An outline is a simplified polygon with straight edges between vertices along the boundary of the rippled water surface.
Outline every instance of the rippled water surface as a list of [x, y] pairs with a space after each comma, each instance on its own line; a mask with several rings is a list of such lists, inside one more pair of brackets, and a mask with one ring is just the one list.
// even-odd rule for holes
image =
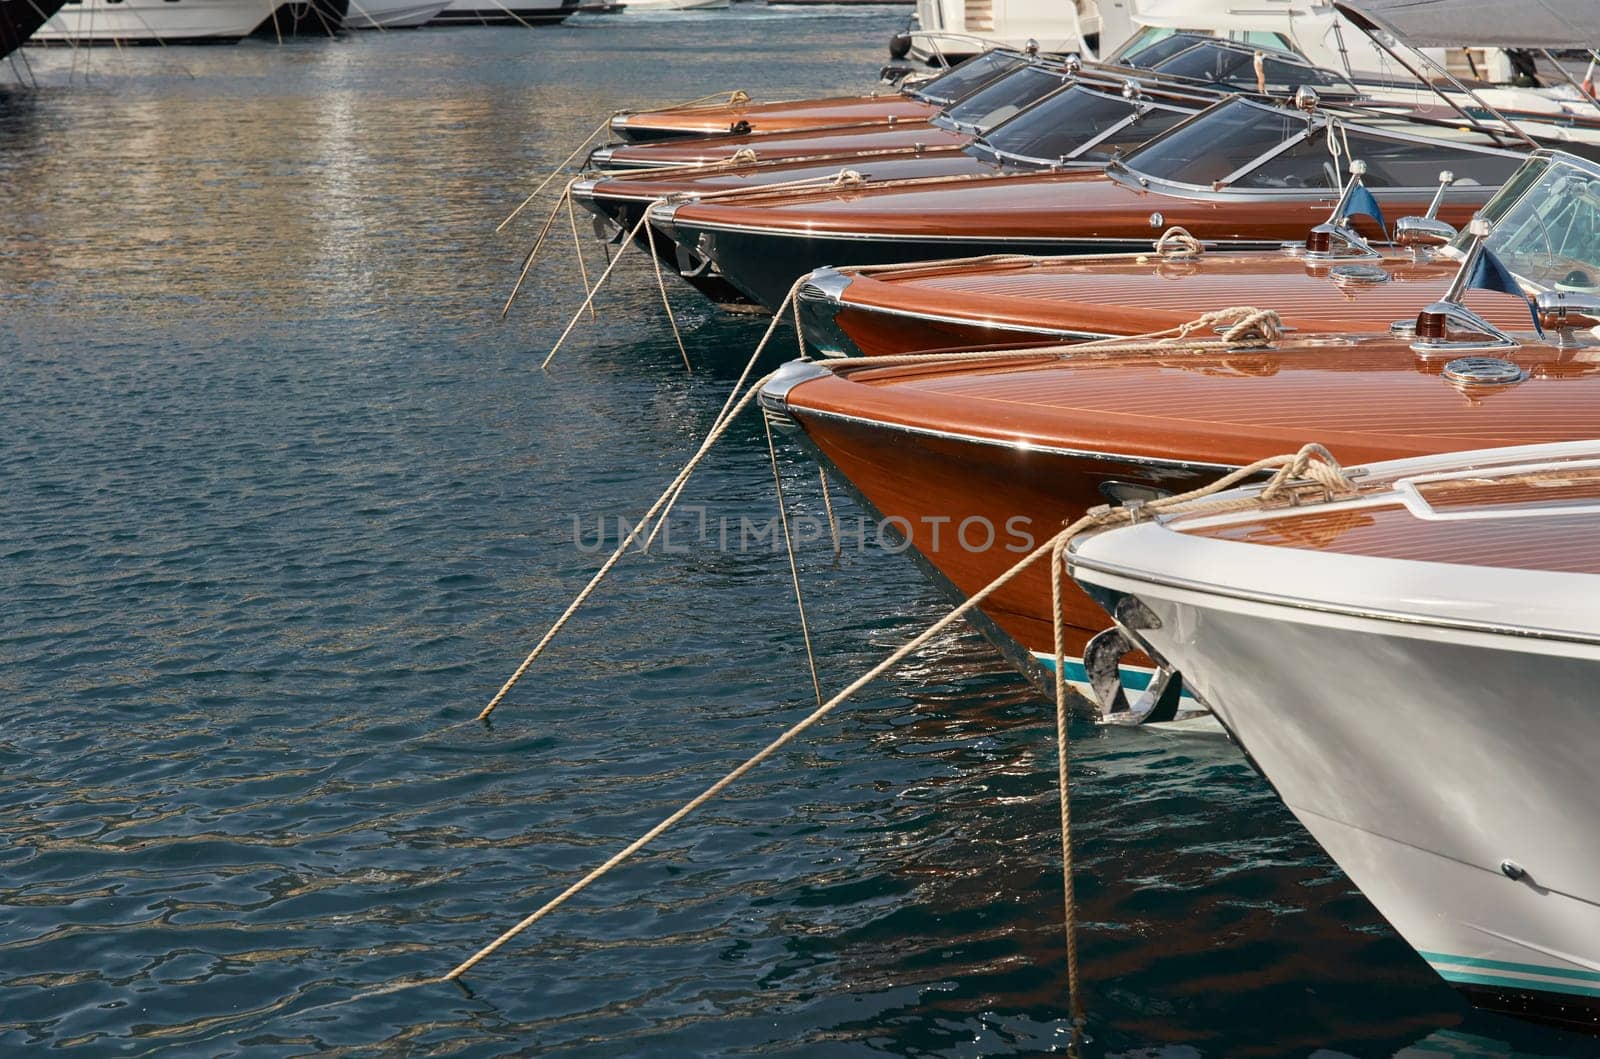
[[[761, 326], [673, 292], [697, 371], [681, 365], [638, 254], [547, 374], [536, 367], [579, 299], [569, 250], [542, 264], [507, 322], [496, 316], [533, 226], [492, 232], [511, 205], [613, 108], [742, 87], [764, 97], [868, 86], [901, 14], [884, 8], [800, 14], [747, 6], [707, 16], [594, 18], [554, 29], [394, 32], [288, 44], [29, 54], [38, 87], [0, 89], [0, 792], [0, 1053], [78, 1046], [84, 1054], [998, 1055], [1039, 1053], [1068, 1040], [1049, 709], [973, 634], [945, 639], [646, 852], [455, 984], [371, 992], [452, 966], [806, 712], [811, 693], [782, 554], [690, 544], [679, 554], [632, 557], [487, 726], [470, 719], [600, 560], [574, 543], [574, 524], [642, 511], [706, 429]], [[1592, 1042], [1471, 1013], [1380, 920], [1227, 744], [1077, 728], [1075, 807], [1089, 1056], [1584, 1054]], [[825, 689], [839, 687], [942, 610], [907, 559], [870, 550], [835, 565], [815, 542], [801, 556]], [[774, 511], [765, 440], [754, 420], [734, 430], [686, 499], [719, 519]], [[801, 513], [821, 511], [814, 470], [786, 451], [787, 488]]]

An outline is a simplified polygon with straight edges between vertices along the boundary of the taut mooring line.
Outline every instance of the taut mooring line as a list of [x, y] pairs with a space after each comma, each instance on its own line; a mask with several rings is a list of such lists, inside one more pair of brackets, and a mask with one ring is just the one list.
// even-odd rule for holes
[[[624, 862], [821, 720], [851, 697], [961, 619], [1043, 557], [1059, 564], [1072, 537], [1090, 528], [1126, 524], [1152, 513], [1215, 513], [1254, 507], [1287, 491], [1311, 488], [1328, 495], [1355, 492], [1354, 484], [1324, 447], [1311, 443], [1294, 454], [1268, 457], [1237, 469], [1198, 489], [1149, 501], [1136, 508], [1103, 506], [1089, 511], [911, 639], [827, 701], [653, 827], [435, 981], [455, 981], [501, 947]], [[1064, 660], [1064, 627], [1059, 602], [1055, 602], [1057, 734], [1061, 749], [1058, 767], [1064, 835], [1063, 872], [1071, 872], [1070, 809], [1066, 788], [1067, 774], [1065, 709], [1072, 693], [1062, 676]], [[1076, 915], [1069, 878], [1065, 922], [1074, 1012], [1081, 1010], [1076, 980]], [[1277, 471], [1257, 495], [1209, 502], [1204, 499], [1274, 467]], [[741, 401], [740, 408], [759, 392], [759, 383]], [[1060, 599], [1060, 581], [1053, 581], [1053, 600]]]
[[793, 539], [787, 514], [787, 506], [773, 440], [770, 421], [763, 415], [763, 421], [788, 559], [801, 630], [817, 704], [820, 708], [823, 703], [817, 666], [802, 591]]
[[726, 431], [735, 417], [759, 394], [761, 387], [773, 376], [769, 375], [752, 384], [724, 418], [711, 431], [696, 452], [678, 473], [645, 514], [620, 543], [505, 683], [478, 715], [479, 720], [487, 718], [498, 706], [555, 637], [598, 586], [678, 488], [687, 480], [716, 442]]
[[[611, 113], [592, 131], [579, 144], [495, 229], [496, 233], [500, 232], [528, 206], [595, 138], [608, 129], [612, 119], [628, 111], [618, 110]], [[643, 108], [647, 111], [667, 111], [692, 108], [726, 96], [728, 105], [750, 100], [748, 95], [743, 89], [725, 93], [716, 93], [680, 103]]]

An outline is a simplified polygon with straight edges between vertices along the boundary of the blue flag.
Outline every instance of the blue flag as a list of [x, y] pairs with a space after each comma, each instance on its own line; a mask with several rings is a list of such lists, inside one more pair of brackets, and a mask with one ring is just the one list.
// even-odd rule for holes
[[1382, 231], [1387, 235], [1386, 223], [1379, 205], [1372, 193], [1362, 184], [1358, 184], [1353, 188], [1343, 211], [1346, 216], [1365, 215], [1377, 221]]
[[1534, 328], [1539, 334], [1544, 335], [1538, 320], [1537, 311], [1516, 279], [1499, 259], [1487, 246], [1482, 246], [1476, 262], [1466, 281], [1465, 289], [1484, 289], [1515, 296], [1527, 301]]

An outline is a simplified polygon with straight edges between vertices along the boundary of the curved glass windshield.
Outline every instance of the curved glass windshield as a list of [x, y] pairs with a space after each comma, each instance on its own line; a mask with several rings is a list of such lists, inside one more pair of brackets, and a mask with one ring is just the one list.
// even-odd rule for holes
[[1043, 102], [999, 126], [984, 138], [987, 145], [1000, 153], [1016, 157], [1051, 162], [1074, 156], [1096, 161], [1108, 160], [1113, 151], [1140, 144], [1191, 115], [1189, 111], [1151, 107], [1141, 114], [1135, 103], [1122, 97], [1075, 86]]
[[1108, 61], [1112, 64], [1148, 68], [1155, 64], [1204, 41], [1204, 39], [1193, 35], [1177, 34], [1174, 30], [1162, 27], [1147, 27], [1144, 31]]
[[1246, 166], [1289, 139], [1305, 136], [1310, 126], [1304, 114], [1268, 108], [1237, 99], [1218, 104], [1131, 152], [1124, 161], [1125, 168], [1152, 179], [1208, 187]]
[[1027, 64], [1027, 60], [1015, 52], [989, 51], [961, 63], [910, 92], [911, 97], [941, 106], [946, 105], [968, 94], [1010, 71]]
[[[1535, 158], [1481, 211], [1494, 225], [1485, 243], [1524, 284], [1535, 291], [1555, 289], [1600, 293], [1600, 174], [1560, 159]], [[1468, 236], [1464, 231], [1454, 244], [1461, 250]]]
[[940, 125], [973, 131], [982, 132], [1011, 117], [1049, 93], [1062, 87], [1066, 77], [1064, 70], [1056, 67], [1031, 66], [1012, 72], [950, 106], [936, 119]]
[[[1358, 131], [1340, 131], [1325, 125], [1312, 135], [1281, 152], [1231, 182], [1235, 187], [1312, 190], [1338, 192], [1349, 177], [1346, 154], [1367, 164], [1364, 183], [1371, 188], [1427, 188], [1436, 186], [1441, 171], [1453, 171], [1457, 187], [1478, 185], [1501, 186], [1516, 170], [1522, 159], [1509, 153], [1480, 151], [1447, 142], [1385, 137]], [[1338, 137], [1340, 157], [1331, 150], [1330, 137]]]
[[[1152, 69], [1165, 75], [1180, 77], [1208, 83], [1256, 89], [1255, 53], [1249, 50], [1206, 44], [1199, 44], [1153, 64]], [[1277, 93], [1304, 85], [1309, 85], [1324, 89], [1345, 89], [1349, 83], [1332, 73], [1315, 67], [1264, 55], [1262, 62], [1262, 71], [1268, 90]]]

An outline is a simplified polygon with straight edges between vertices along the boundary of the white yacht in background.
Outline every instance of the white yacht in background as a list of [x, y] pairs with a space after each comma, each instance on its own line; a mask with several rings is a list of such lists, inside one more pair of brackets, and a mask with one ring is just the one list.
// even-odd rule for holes
[[[994, 46], [1020, 50], [1036, 42], [1040, 51], [1052, 54], [1076, 52], [1090, 57], [1097, 53], [1090, 43], [1103, 35], [1098, 0], [916, 0], [915, 29], [891, 42], [891, 53], [936, 65], [956, 62]], [[1112, 28], [1109, 40], [1118, 45], [1132, 29], [1131, 24]]]
[[577, 10], [579, 0], [481, 0], [450, 0], [428, 25], [550, 25], [562, 22]]
[[730, 6], [729, 0], [627, 0], [626, 9], [631, 12], [697, 10], [725, 9]]
[[349, 0], [349, 8], [343, 23], [345, 29], [380, 29], [420, 27], [429, 23], [447, 6], [450, 0]]
[[70, 0], [35, 32], [29, 43], [60, 44], [161, 44], [234, 43], [251, 34], [257, 27], [270, 22], [279, 0]]
[[[1224, 513], [1162, 516], [1074, 540], [1072, 575], [1117, 618], [1126, 635], [1204, 701], [1302, 823], [1396, 930], [1438, 974], [1481, 1007], [1600, 1032], [1600, 843], [1593, 841], [1600, 800], [1594, 765], [1600, 749], [1600, 547], [1600, 442], [1586, 441], [1453, 454], [1370, 465], [1349, 476], [1350, 490], [1301, 488], [1295, 502], [1250, 500], [1262, 487], [1217, 495], [1250, 505]], [[1555, 290], [1539, 297], [1542, 322], [1580, 352], [1595, 348], [1600, 298]]]

